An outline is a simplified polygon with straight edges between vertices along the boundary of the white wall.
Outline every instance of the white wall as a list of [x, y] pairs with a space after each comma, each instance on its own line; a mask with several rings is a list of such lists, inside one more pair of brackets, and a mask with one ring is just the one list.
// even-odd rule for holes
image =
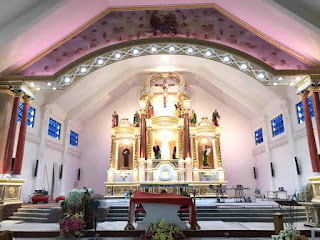
[[[229, 181], [229, 186], [241, 184], [254, 190], [255, 184], [253, 173], [253, 162], [252, 151], [251, 128], [246, 118], [204, 90], [196, 86], [191, 86], [193, 93], [192, 108], [197, 112], [199, 122], [203, 116], [211, 119], [212, 112], [217, 109], [221, 116], [221, 125], [222, 129], [221, 140], [222, 162], [226, 172], [226, 180]], [[81, 165], [82, 173], [80, 185], [94, 188], [96, 193], [105, 194], [105, 187], [104, 182], [107, 181], [107, 169], [109, 169], [111, 138], [110, 134], [111, 120], [111, 115], [115, 109], [118, 113], [120, 118], [128, 117], [131, 122], [136, 109], [138, 111], [138, 92], [140, 88], [136, 87], [109, 104], [101, 111], [85, 122], [82, 127], [81, 155]]]

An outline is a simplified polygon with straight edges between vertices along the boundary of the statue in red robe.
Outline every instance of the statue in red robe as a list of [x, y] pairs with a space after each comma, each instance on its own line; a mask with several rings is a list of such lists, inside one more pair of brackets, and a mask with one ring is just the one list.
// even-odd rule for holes
[[148, 102], [147, 111], [147, 118], [150, 119], [154, 114], [154, 110], [152, 105], [150, 101]]
[[118, 115], [115, 110], [114, 113], [112, 116], [112, 127], [117, 127], [118, 126], [118, 122], [120, 121], [118, 121], [119, 119]]

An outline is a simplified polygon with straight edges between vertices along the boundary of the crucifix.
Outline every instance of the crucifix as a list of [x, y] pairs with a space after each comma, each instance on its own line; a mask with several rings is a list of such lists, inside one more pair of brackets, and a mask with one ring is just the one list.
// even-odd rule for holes
[[162, 87], [163, 91], [163, 97], [164, 107], [168, 107], [166, 106], [167, 102], [167, 97], [168, 93], [167, 92], [169, 88], [170, 87], [175, 85], [173, 84], [168, 84], [165, 78], [163, 81], [163, 84], [155, 84], [155, 86], [159, 86]]

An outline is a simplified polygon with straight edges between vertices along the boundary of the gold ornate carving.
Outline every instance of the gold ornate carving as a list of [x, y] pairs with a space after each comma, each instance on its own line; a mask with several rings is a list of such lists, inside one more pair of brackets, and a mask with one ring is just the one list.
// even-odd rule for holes
[[139, 148], [139, 141], [140, 137], [139, 135], [135, 135], [135, 146], [134, 159], [133, 168], [138, 168], [138, 164], [139, 150], [138, 152]]
[[222, 160], [221, 155], [220, 140], [220, 135], [216, 135], [215, 138], [216, 153], [217, 157], [216, 155], [218, 162], [218, 167], [222, 167]]
[[147, 130], [147, 159], [151, 159], [152, 157], [152, 131], [151, 127], [148, 127]]
[[116, 139], [115, 135], [112, 135], [111, 138], [111, 147], [110, 162], [110, 168], [115, 168], [115, 161], [116, 145]]
[[320, 86], [313, 86], [308, 89], [310, 93], [316, 92], [320, 92]]
[[196, 147], [197, 149], [195, 135], [193, 135], [195, 134], [191, 135], [192, 153], [193, 162], [193, 166], [194, 168], [198, 168], [198, 163], [197, 154]]
[[302, 92], [298, 94], [300, 98], [308, 98], [310, 93], [311, 92], [304, 90], [306, 91], [302, 91]]
[[179, 138], [178, 141], [179, 139], [178, 145], [179, 143], [179, 158], [183, 158], [183, 131], [182, 127], [179, 127], [178, 138]]

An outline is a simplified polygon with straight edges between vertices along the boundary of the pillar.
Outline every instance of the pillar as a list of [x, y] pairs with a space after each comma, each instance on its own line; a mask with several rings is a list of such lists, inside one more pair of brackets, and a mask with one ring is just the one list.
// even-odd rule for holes
[[317, 133], [319, 141], [319, 145], [320, 143], [320, 106], [319, 93], [320, 87], [313, 89], [312, 90], [312, 95], [311, 93], [312, 99], [313, 107], [315, 119], [316, 124], [317, 128]]
[[152, 159], [152, 129], [151, 127], [147, 127], [147, 159]]
[[146, 159], [146, 116], [145, 111], [141, 111], [141, 130], [140, 147], [140, 158]]
[[222, 168], [222, 160], [221, 153], [220, 140], [220, 136], [218, 133], [215, 137], [215, 140], [216, 154], [218, 164], [218, 168]]
[[19, 135], [17, 148], [16, 155], [13, 172], [13, 175], [17, 176], [21, 176], [21, 172], [23, 160], [25, 143], [26, 134], [28, 117], [28, 113], [30, 101], [31, 101], [29, 97], [25, 95], [23, 98], [23, 109], [22, 120], [20, 126], [20, 130]]
[[185, 159], [188, 158], [190, 158], [191, 154], [190, 153], [190, 142], [189, 125], [189, 115], [188, 111], [185, 111], [184, 116], [184, 145], [185, 155]]
[[312, 169], [314, 174], [317, 175], [320, 173], [320, 162], [318, 156], [317, 148], [312, 124], [311, 115], [308, 102], [308, 94], [303, 92], [302, 96], [302, 100], [304, 111], [305, 124], [306, 128], [309, 151], [311, 161]]
[[15, 93], [14, 101], [12, 109], [10, 124], [7, 139], [4, 157], [2, 171], [3, 176], [7, 176], [6, 177], [10, 176], [10, 174], [12, 163], [12, 159], [14, 147], [17, 122], [17, 121], [19, 110], [20, 97], [22, 96], [22, 93]]

